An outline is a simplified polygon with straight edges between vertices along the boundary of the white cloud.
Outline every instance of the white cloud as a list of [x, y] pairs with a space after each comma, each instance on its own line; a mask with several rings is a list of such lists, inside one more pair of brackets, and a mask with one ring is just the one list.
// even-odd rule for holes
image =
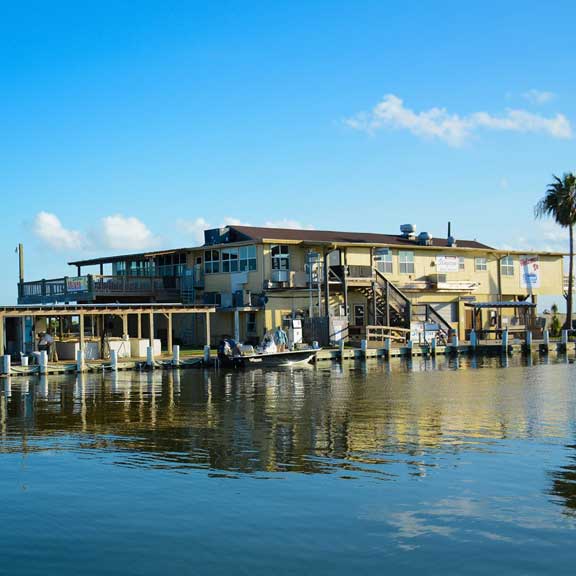
[[523, 98], [533, 104], [538, 104], [538, 105], [546, 103], [554, 99], [556, 94], [548, 91], [543, 91], [535, 89], [530, 89], [522, 94]]
[[67, 250], [80, 249], [84, 246], [86, 242], [85, 238], [81, 232], [74, 230], [65, 228], [58, 217], [52, 213], [41, 211], [35, 216], [33, 224], [33, 233], [46, 245], [57, 250]]
[[393, 94], [389, 94], [368, 113], [361, 113], [344, 121], [348, 126], [356, 130], [372, 133], [382, 129], [396, 129], [407, 130], [417, 136], [432, 139], [439, 139], [454, 147], [461, 146], [480, 129], [526, 133], [545, 133], [553, 137], [565, 139], [573, 137], [570, 121], [562, 113], [549, 118], [518, 109], [507, 109], [504, 114], [497, 116], [484, 112], [477, 112], [464, 116], [450, 113], [444, 108], [435, 107], [419, 112], [405, 107], [403, 100]]
[[561, 227], [551, 220], [542, 220], [534, 223], [525, 233], [521, 234], [499, 246], [502, 250], [519, 250], [557, 252], [568, 252], [568, 230]]
[[33, 232], [45, 245], [57, 250], [74, 250], [91, 251], [104, 249], [115, 250], [142, 250], [154, 247], [158, 244], [159, 240], [142, 221], [134, 217], [128, 217], [118, 214], [105, 217], [100, 220], [97, 227], [90, 229], [87, 233], [77, 230], [67, 229], [56, 215], [42, 210], [35, 216], [32, 228]]
[[104, 217], [101, 221], [101, 229], [100, 234], [103, 247], [115, 250], [144, 250], [158, 245], [158, 239], [142, 221], [134, 217], [126, 217], [120, 214]]
[[[253, 224], [245, 222], [238, 218], [226, 216], [223, 220], [219, 227], [232, 226], [260, 226], [268, 228], [312, 229], [315, 227], [307, 225], [297, 220], [286, 218], [278, 220], [269, 220], [262, 224]], [[191, 237], [198, 242], [204, 242], [204, 229], [217, 228], [201, 216], [193, 220], [189, 220], [181, 219], [177, 221], [177, 227], [186, 235]]]
[[247, 222], [244, 222], [240, 219], [228, 216], [224, 218], [224, 220], [222, 226], [251, 226], [251, 224]]
[[299, 229], [305, 229], [309, 230], [315, 228], [312, 226], [303, 224], [302, 222], [293, 219], [283, 218], [285, 219], [270, 221], [266, 221], [263, 226], [269, 228]]
[[211, 228], [211, 226], [203, 217], [199, 217], [193, 220], [179, 219], [176, 224], [179, 229], [187, 235], [191, 236], [195, 241], [202, 242], [204, 241], [204, 230]]

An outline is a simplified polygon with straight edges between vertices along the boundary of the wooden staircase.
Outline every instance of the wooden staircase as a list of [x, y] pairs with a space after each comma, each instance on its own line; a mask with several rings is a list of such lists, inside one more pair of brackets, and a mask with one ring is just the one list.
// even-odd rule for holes
[[364, 295], [369, 303], [368, 320], [370, 325], [394, 328], [410, 329], [411, 322], [416, 321], [437, 324], [447, 339], [451, 329], [450, 324], [428, 304], [413, 304], [407, 296], [378, 270], [374, 269], [374, 279], [370, 287], [356, 287], [355, 289]]

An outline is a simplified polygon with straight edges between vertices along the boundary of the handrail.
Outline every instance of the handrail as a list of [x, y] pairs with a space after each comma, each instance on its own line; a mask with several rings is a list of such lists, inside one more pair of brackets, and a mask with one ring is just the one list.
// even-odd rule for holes
[[452, 326], [431, 306], [428, 304], [426, 304], [426, 314], [428, 319], [434, 319], [436, 323], [445, 328], [448, 332], [448, 333], [452, 330]]
[[406, 304], [410, 304], [411, 302], [409, 298], [394, 284], [387, 279], [377, 268], [374, 268], [377, 278], [379, 278], [401, 298]]
[[377, 283], [382, 291], [382, 283], [386, 291], [387, 298], [390, 305], [391, 295], [398, 307], [397, 312], [404, 316], [404, 320], [407, 325], [410, 325], [412, 314], [412, 302], [404, 293], [391, 282], [376, 268], [374, 268], [375, 276], [376, 274]]

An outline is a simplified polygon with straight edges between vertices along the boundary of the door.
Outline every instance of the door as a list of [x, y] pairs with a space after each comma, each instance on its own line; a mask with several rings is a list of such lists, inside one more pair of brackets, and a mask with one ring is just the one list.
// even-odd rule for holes
[[353, 306], [354, 318], [354, 326], [365, 326], [365, 305], [361, 304], [356, 304]]

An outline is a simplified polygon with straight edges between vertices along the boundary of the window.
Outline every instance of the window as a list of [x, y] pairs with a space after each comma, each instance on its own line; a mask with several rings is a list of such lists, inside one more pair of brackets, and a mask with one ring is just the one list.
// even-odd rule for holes
[[218, 250], [207, 250], [204, 254], [204, 268], [206, 274], [217, 273], [220, 271], [220, 254]]
[[170, 255], [161, 255], [157, 257], [155, 263], [157, 272], [159, 276], [182, 276], [186, 267], [187, 258], [185, 253], [178, 253]]
[[478, 271], [486, 271], [487, 269], [487, 259], [484, 257], [479, 257], [475, 258], [475, 270]]
[[503, 276], [514, 276], [514, 261], [512, 256], [507, 256], [502, 258], [500, 262], [501, 272]]
[[272, 259], [272, 270], [290, 270], [289, 255], [289, 247], [286, 245], [272, 245], [271, 249]]
[[238, 272], [238, 268], [239, 262], [238, 263], [239, 253], [237, 248], [225, 248], [221, 250], [222, 272], [226, 273], [231, 272]]
[[250, 312], [246, 314], [247, 323], [246, 326], [247, 334], [250, 335], [255, 335], [257, 330], [256, 325], [256, 313], [254, 312]]
[[382, 249], [376, 249], [374, 256], [374, 260], [377, 270], [382, 273], [393, 274], [393, 266], [392, 253], [390, 249], [384, 248]]
[[256, 246], [244, 246], [239, 248], [239, 271], [256, 271]]
[[401, 274], [414, 274], [414, 252], [410, 251], [399, 251], [399, 270]]
[[458, 263], [459, 263], [458, 267], [459, 271], [464, 271], [465, 269], [465, 258], [462, 256], [461, 255], [458, 259]]

